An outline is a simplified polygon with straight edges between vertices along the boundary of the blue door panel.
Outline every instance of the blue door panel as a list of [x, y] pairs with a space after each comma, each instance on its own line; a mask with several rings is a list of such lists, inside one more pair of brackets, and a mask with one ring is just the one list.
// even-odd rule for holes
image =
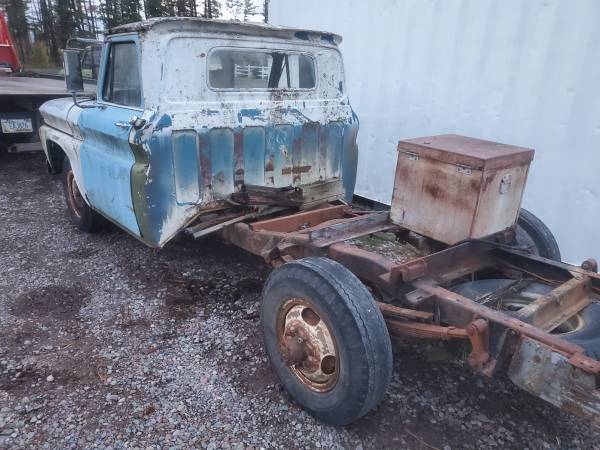
[[90, 204], [109, 218], [122, 226], [139, 237], [140, 233], [133, 207], [131, 185], [131, 169], [135, 161], [134, 156], [129, 144], [129, 129], [124, 129], [115, 125], [116, 122], [128, 122], [133, 113], [130, 109], [111, 106], [103, 108], [96, 108], [84, 109], [80, 115], [79, 124], [83, 134], [84, 140], [80, 148], [80, 156], [84, 182]]

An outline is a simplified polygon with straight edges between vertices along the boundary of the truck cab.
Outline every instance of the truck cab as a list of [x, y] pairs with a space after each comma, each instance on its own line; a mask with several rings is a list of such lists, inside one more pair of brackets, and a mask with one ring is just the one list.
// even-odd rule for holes
[[234, 204], [234, 195], [251, 187], [271, 189], [295, 188], [303, 197], [300, 207], [316, 202], [351, 198], [354, 188], [357, 159], [356, 139], [358, 120], [351, 107], [346, 91], [342, 58], [338, 48], [341, 38], [333, 33], [283, 28], [265, 25], [186, 18], [160, 18], [109, 29], [103, 46], [95, 98], [74, 97], [48, 101], [40, 109], [44, 122], [40, 134], [51, 173], [71, 173], [65, 183], [68, 203], [75, 220], [83, 214], [104, 216], [151, 247], [159, 247], [200, 216]]

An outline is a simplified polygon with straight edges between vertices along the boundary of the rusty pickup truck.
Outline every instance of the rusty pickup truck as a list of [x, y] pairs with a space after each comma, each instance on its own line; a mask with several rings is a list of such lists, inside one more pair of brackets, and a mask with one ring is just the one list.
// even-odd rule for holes
[[48, 101], [40, 109], [45, 123], [39, 130], [51, 173], [62, 175], [68, 208], [74, 223], [83, 231], [95, 231], [109, 220], [149, 246], [160, 247], [182, 232], [197, 238], [211, 233], [264, 259], [275, 268], [264, 286], [260, 323], [268, 356], [283, 386], [300, 405], [328, 424], [345, 425], [368, 413], [383, 397], [392, 373], [392, 339], [427, 339], [444, 341], [475, 370], [488, 377], [504, 370], [515, 384], [557, 406], [600, 424], [600, 278], [593, 258], [577, 266], [561, 263], [559, 249], [549, 229], [532, 214], [519, 208], [534, 150], [454, 135], [435, 136], [400, 141], [391, 209], [381, 211], [351, 204], [357, 165], [357, 119], [348, 100], [339, 45], [341, 38], [333, 33], [242, 23], [183, 18], [162, 18], [117, 27], [106, 33], [95, 99], [82, 96], [80, 55], [65, 50], [65, 75], [72, 98]]

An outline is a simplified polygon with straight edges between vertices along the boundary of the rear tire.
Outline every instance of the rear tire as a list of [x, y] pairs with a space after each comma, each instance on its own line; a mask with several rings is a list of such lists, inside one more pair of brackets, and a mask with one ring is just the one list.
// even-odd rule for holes
[[63, 161], [62, 174], [63, 187], [68, 209], [73, 223], [81, 230], [87, 232], [96, 232], [103, 228], [105, 223], [103, 217], [94, 211], [87, 203], [80, 192], [69, 160], [66, 156]]
[[[594, 301], [574, 317], [567, 321], [567, 325], [554, 331], [560, 337], [582, 347], [588, 356], [600, 360], [600, 304]], [[476, 300], [498, 289], [502, 289], [511, 284], [515, 280], [503, 279], [486, 279], [461, 284], [451, 290], [472, 300]], [[552, 290], [551, 286], [541, 283], [533, 282], [513, 296], [524, 306], [527, 302], [532, 302], [538, 297], [546, 294]]]
[[[285, 264], [271, 274], [264, 288], [261, 310], [261, 325], [266, 349], [272, 364], [283, 386], [296, 402], [320, 420], [332, 425], [345, 425], [363, 416], [379, 403], [384, 395], [392, 373], [392, 354], [390, 338], [382, 315], [367, 288], [347, 268], [327, 258], [311, 257]], [[290, 347], [286, 339], [301, 343], [300, 347]]]
[[528, 210], [521, 208], [517, 222], [516, 235], [516, 244], [520, 247], [532, 254], [557, 261], [561, 261], [561, 255], [558, 244], [550, 229], [536, 216]]

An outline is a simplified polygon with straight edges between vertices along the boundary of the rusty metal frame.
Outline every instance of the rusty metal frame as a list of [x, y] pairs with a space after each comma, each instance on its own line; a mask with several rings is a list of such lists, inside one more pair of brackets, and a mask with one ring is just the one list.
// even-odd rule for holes
[[[291, 260], [313, 255], [326, 256], [341, 263], [360, 278], [392, 298], [401, 290], [411, 299], [409, 308], [401, 308], [393, 305], [379, 304], [391, 334], [432, 339], [469, 339], [472, 349], [468, 362], [478, 371], [491, 376], [496, 370], [500, 351], [493, 355], [490, 349], [490, 325], [512, 332], [512, 343], [520, 336], [534, 341], [565, 357], [570, 364], [586, 373], [600, 375], [600, 362], [586, 356], [581, 347], [548, 332], [553, 328], [589, 304], [594, 291], [600, 293], [600, 275], [566, 264], [524, 254], [493, 240], [470, 240], [429, 255], [403, 263], [396, 262], [343, 241], [382, 230], [402, 231], [389, 223], [387, 213], [357, 211], [346, 205], [330, 205], [322, 208], [250, 223], [237, 223], [223, 229], [221, 233], [223, 238], [252, 253], [259, 255], [272, 265], [277, 266]], [[448, 290], [443, 286], [470, 274], [491, 268], [507, 271], [519, 271], [556, 285], [554, 290], [534, 303], [523, 317], [512, 317]], [[466, 326], [444, 326], [434, 322], [434, 314], [419, 307], [432, 303], [439, 308], [455, 308], [472, 317]], [[501, 242], [505, 239], [499, 235], [497, 240]]]

